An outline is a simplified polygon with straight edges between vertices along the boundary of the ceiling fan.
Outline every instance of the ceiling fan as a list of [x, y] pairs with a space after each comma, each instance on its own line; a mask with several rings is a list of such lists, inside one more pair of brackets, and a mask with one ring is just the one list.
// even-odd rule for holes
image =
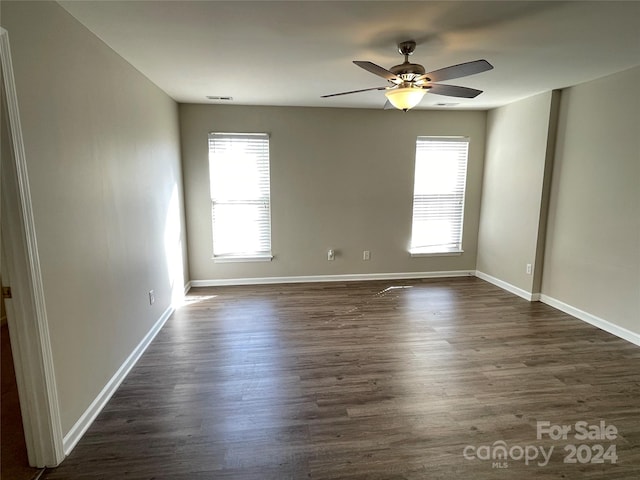
[[408, 57], [413, 54], [417, 42], [410, 40], [398, 44], [398, 52], [404, 56], [404, 62], [387, 69], [368, 61], [352, 61], [358, 66], [387, 80], [389, 85], [320, 96], [324, 98], [375, 90], [386, 90], [385, 95], [392, 106], [405, 112], [414, 107], [420, 102], [427, 91], [440, 95], [464, 98], [474, 98], [480, 94], [482, 90], [459, 86], [441, 84], [437, 82], [468, 76], [493, 69], [492, 65], [484, 59], [468, 62], [447, 67], [427, 73], [422, 65], [408, 62]]

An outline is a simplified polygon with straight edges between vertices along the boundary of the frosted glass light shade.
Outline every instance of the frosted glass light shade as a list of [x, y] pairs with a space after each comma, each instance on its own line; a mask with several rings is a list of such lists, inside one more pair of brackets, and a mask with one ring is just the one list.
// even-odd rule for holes
[[389, 101], [395, 108], [406, 111], [418, 105], [426, 92], [425, 89], [413, 87], [404, 87], [402, 88], [392, 89], [387, 91], [385, 95]]

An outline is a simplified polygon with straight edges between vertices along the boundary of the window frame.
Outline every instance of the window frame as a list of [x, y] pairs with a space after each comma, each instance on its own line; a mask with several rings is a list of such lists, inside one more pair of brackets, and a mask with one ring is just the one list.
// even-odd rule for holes
[[[271, 170], [270, 147], [270, 135], [266, 133], [209, 132], [208, 137], [208, 158], [209, 180], [209, 194], [211, 209], [211, 236], [212, 259], [215, 263], [256, 262], [268, 262], [273, 260], [272, 247], [271, 202]], [[243, 137], [250, 139], [262, 137], [266, 140], [266, 148], [267, 192], [266, 201], [268, 221], [266, 222], [268, 235], [268, 249], [253, 252], [247, 251], [242, 251], [227, 253], [220, 253], [216, 254], [216, 226], [215, 217], [216, 213], [215, 208], [216, 202], [221, 203], [241, 205], [250, 205], [260, 201], [264, 204], [264, 200], [257, 197], [231, 201], [228, 199], [221, 200], [215, 194], [213, 186], [214, 181], [213, 172], [213, 162], [212, 157], [214, 154], [213, 148], [215, 139], [225, 140], [234, 138], [239, 139]], [[257, 166], [258, 172], [261, 167]]]
[[[470, 139], [468, 136], [421, 136], [417, 136], [414, 166], [414, 182], [412, 198], [411, 233], [408, 250], [411, 257], [459, 256], [464, 253], [463, 245], [464, 231], [464, 217], [466, 202], [466, 185], [468, 174], [469, 153]], [[416, 224], [416, 177], [418, 170], [420, 141], [424, 142], [461, 143], [466, 144], [462, 180], [459, 173], [456, 177], [457, 182], [462, 182], [462, 186], [449, 195], [454, 197], [460, 198], [460, 208], [456, 211], [455, 219], [459, 218], [459, 238], [457, 242], [450, 242], [446, 244], [429, 246], [422, 246], [418, 247], [414, 246], [415, 242], [414, 235]], [[441, 196], [445, 194], [431, 194]]]

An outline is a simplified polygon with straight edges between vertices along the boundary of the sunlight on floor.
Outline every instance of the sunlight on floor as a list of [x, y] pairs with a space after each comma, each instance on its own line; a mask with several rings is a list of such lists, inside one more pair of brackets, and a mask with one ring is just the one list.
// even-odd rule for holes
[[188, 295], [183, 298], [181, 303], [174, 306], [178, 307], [187, 306], [199, 303], [208, 300], [212, 299], [217, 297], [217, 295]]
[[390, 291], [400, 289], [407, 289], [414, 288], [411, 286], [391, 286], [377, 293], [377, 295], [382, 295], [389, 292]]

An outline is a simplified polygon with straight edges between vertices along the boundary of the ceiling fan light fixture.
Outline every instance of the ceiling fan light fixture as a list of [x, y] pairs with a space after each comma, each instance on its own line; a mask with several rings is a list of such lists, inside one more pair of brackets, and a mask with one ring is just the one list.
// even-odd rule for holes
[[396, 108], [405, 111], [405, 112], [419, 104], [426, 92], [424, 89], [415, 87], [407, 86], [409, 87], [404, 87], [391, 89], [386, 92], [385, 95], [391, 104]]

